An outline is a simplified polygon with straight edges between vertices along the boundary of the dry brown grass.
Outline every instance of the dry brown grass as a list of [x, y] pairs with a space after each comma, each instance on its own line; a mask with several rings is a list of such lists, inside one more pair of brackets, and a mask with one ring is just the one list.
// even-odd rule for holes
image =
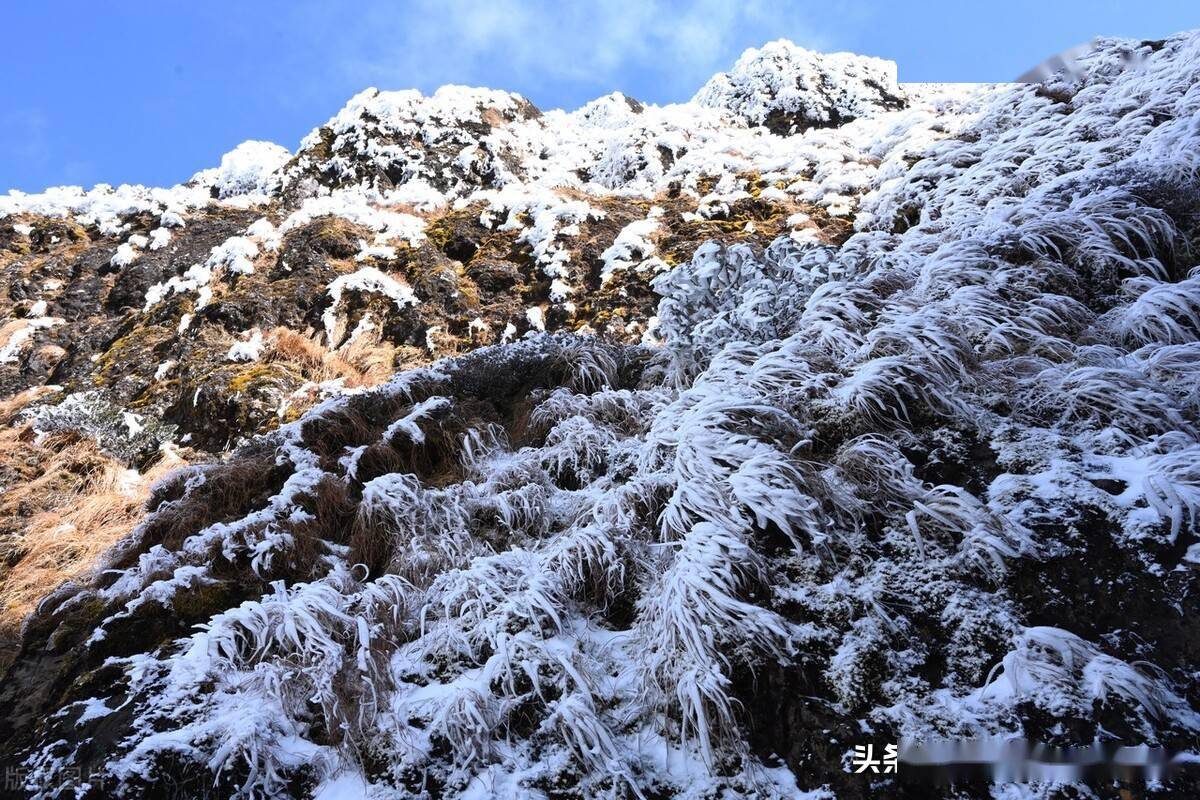
[[0, 665], [10, 659], [21, 623], [41, 598], [65, 581], [88, 572], [99, 556], [133, 528], [143, 514], [151, 483], [185, 461], [167, 451], [146, 472], [139, 474], [100, 451], [92, 442], [70, 433], [53, 434], [37, 442], [29, 426], [9, 426], [20, 410], [38, 395], [32, 390], [0, 404], [0, 459], [0, 650]]
[[33, 402], [41, 397], [58, 391], [58, 389], [45, 386], [35, 386], [8, 398], [0, 399], [0, 426], [10, 426], [16, 419], [19, 414]]
[[[140, 475], [99, 450], [92, 442], [70, 433], [56, 434], [37, 441], [29, 425], [13, 425], [22, 410], [48, 390], [38, 388], [0, 402], [0, 526], [0, 666], [11, 658], [21, 623], [41, 598], [65, 581], [86, 574], [101, 556], [135, 527], [144, 514], [151, 484], [185, 461], [168, 451]], [[361, 335], [337, 350], [329, 350], [316, 338], [283, 327], [270, 332], [264, 361], [282, 363], [314, 383], [340, 379], [349, 388], [372, 386], [392, 377], [396, 348], [369, 335]]]
[[381, 340], [370, 332], [361, 334], [337, 349], [330, 350], [320, 342], [320, 334], [306, 335], [285, 327], [276, 327], [269, 334], [265, 361], [281, 363], [292, 368], [306, 379], [316, 383], [340, 379], [347, 388], [369, 387], [381, 383], [393, 375], [396, 353], [395, 347]]

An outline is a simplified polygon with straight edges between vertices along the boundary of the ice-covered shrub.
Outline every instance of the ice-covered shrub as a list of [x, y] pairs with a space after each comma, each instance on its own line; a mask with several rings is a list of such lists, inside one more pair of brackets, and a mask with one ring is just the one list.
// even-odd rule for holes
[[291, 159], [291, 153], [285, 148], [270, 142], [249, 140], [241, 143], [231, 151], [223, 155], [219, 166], [199, 173], [192, 178], [194, 182], [211, 187], [217, 198], [228, 198], [243, 195], [266, 195], [278, 189], [279, 180], [275, 173]]
[[42, 405], [31, 410], [30, 414], [35, 430], [43, 434], [58, 432], [73, 432], [95, 441], [101, 448], [115, 457], [130, 464], [141, 464], [156, 454], [162, 445], [174, 439], [175, 426], [128, 410], [106, 399], [100, 391], [90, 391], [68, 395], [55, 405]]
[[817, 54], [781, 40], [744, 52], [731, 71], [714, 76], [696, 95], [694, 102], [726, 110], [754, 125], [766, 125], [784, 134], [816, 126], [836, 125], [881, 110], [899, 108], [903, 103], [903, 94], [896, 82], [895, 63], [848, 53]]

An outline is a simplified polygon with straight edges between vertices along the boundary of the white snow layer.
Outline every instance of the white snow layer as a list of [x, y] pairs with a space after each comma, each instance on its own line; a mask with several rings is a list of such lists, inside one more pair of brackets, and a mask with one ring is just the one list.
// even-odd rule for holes
[[237, 195], [267, 195], [278, 183], [276, 172], [291, 159], [291, 153], [285, 148], [270, 142], [249, 140], [240, 144], [233, 150], [223, 155], [219, 167], [197, 173], [192, 180], [198, 184], [211, 186], [221, 199]]
[[896, 80], [896, 65], [892, 62], [850, 53], [820, 54], [800, 48], [784, 39], [746, 50], [730, 72], [717, 74], [698, 92], [693, 101], [700, 105], [727, 110], [752, 125], [766, 124], [773, 114], [788, 118], [788, 127], [805, 127], [838, 124], [899, 105], [903, 94]]

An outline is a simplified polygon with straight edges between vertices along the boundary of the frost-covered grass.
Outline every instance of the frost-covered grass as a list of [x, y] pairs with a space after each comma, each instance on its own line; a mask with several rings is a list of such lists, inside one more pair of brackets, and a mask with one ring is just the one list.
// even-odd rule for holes
[[[180, 776], [228, 794], [270, 797], [359, 782], [399, 796], [551, 796], [791, 797], [843, 781], [837, 760], [813, 774], [780, 768], [755, 732], [751, 709], [792, 710], [881, 738], [1066, 732], [1194, 747], [1200, 728], [1194, 671], [1151, 663], [1164, 647], [1121, 651], [1119, 629], [1082, 633], [1034, 621], [1012, 573], [1084, 543], [1129, 553], [1139, 580], [1158, 581], [1182, 564], [1200, 506], [1196, 249], [1200, 188], [1200, 37], [1188, 34], [1152, 46], [1105, 42], [1078, 77], [1054, 85], [993, 88], [966, 102], [936, 136], [937, 103], [786, 138], [738, 127], [739, 156], [765, 172], [809, 174], [788, 191], [832, 206], [853, 195], [856, 232], [840, 246], [782, 236], [765, 251], [709, 244], [657, 280], [660, 348], [620, 347], [585, 338], [536, 336], [401, 374], [384, 387], [332, 399], [218, 466], [185, 470], [157, 486], [151, 512], [91, 582], [63, 590], [42, 604], [45, 618], [89, 605], [103, 609], [80, 649], [115, 675], [64, 721], [87, 735], [98, 706], [124, 704], [126, 722], [99, 759], [49, 728], [28, 752], [31, 790], [48, 794], [71, 766], [85, 761], [130, 794]], [[604, 146], [591, 177], [635, 193], [671, 173], [687, 188], [710, 133], [731, 125], [709, 109], [643, 109], [610, 96], [575, 114], [494, 126], [476, 147], [511, 147], [558, 124], [562, 149]], [[370, 147], [360, 120], [435, 144], [437, 117], [409, 130], [413, 109], [473, 120], [485, 105], [521, 117], [509, 95], [445, 93], [426, 106], [417, 96], [360, 95], [332, 126], [347, 148]], [[541, 201], [543, 188], [487, 194], [525, 216], [526, 240], [552, 277], [557, 243], [589, 205]], [[661, 145], [682, 113], [706, 121], [670, 166], [629, 158], [633, 141]], [[191, 631], [141, 640], [129, 630], [140, 620], [178, 614], [202, 623]], [[343, 285], [412, 303], [410, 292], [370, 266]], [[500, 183], [467, 152], [455, 187]], [[756, 675], [788, 675], [787, 692], [763, 698]], [[635, 229], [613, 259], [632, 256]]]

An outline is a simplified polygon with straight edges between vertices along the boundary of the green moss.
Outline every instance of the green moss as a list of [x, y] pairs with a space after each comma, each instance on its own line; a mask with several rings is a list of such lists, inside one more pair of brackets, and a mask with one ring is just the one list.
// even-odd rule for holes
[[135, 327], [126, 334], [114, 341], [98, 360], [92, 378], [95, 385], [102, 386], [115, 379], [136, 370], [138, 366], [156, 363], [153, 353], [154, 349], [170, 339], [172, 334], [162, 327], [150, 325]]
[[172, 598], [172, 609], [179, 618], [192, 621], [208, 619], [229, 607], [233, 593], [225, 583], [194, 586], [177, 591]]
[[290, 380], [295, 381], [301, 381], [300, 376], [282, 365], [278, 364], [270, 364], [256, 363], [232, 375], [227, 385], [230, 394], [237, 394], [250, 391], [264, 384]]

